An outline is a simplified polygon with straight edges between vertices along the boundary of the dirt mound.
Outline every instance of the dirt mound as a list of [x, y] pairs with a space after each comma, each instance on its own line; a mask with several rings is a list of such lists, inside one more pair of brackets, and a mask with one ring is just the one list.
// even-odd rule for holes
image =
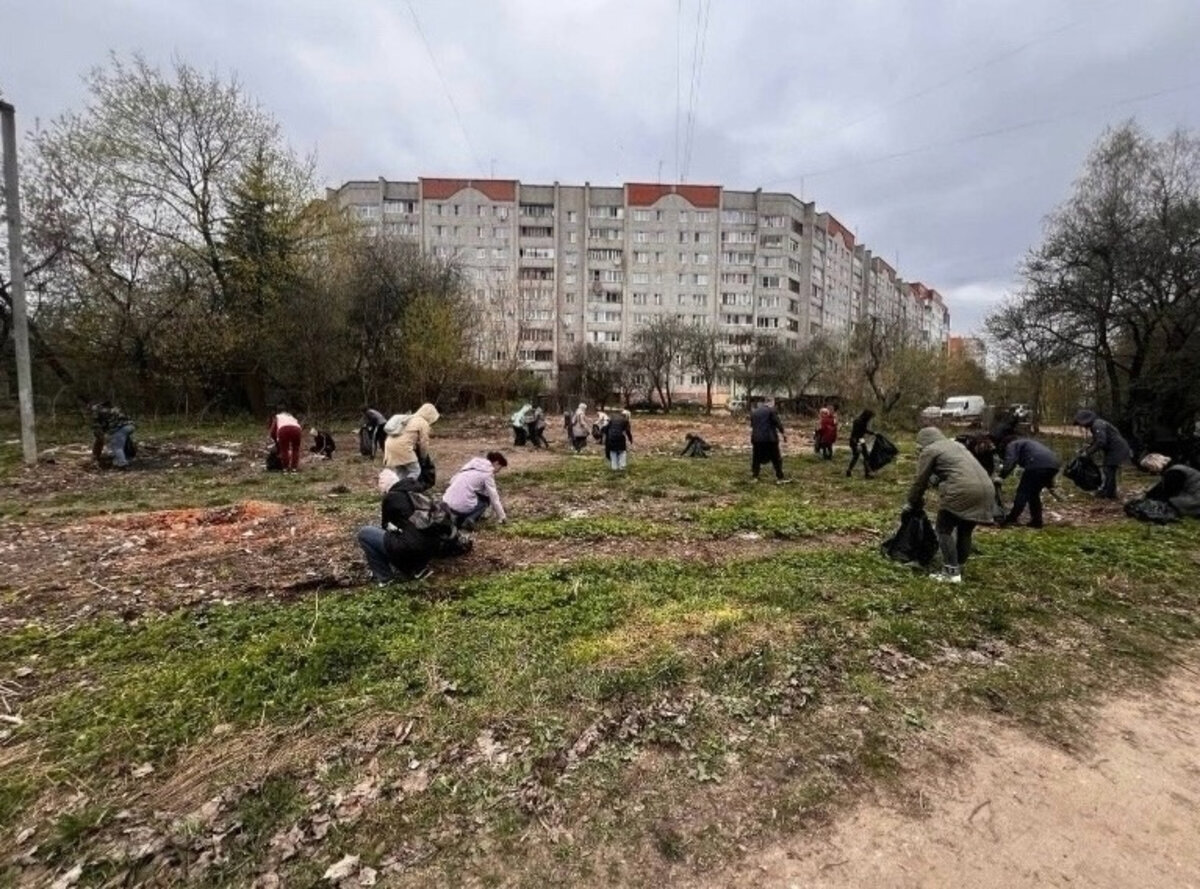
[[134, 530], [154, 531], [159, 530], [180, 531], [201, 526], [261, 524], [262, 520], [282, 516], [287, 512], [287, 508], [279, 504], [261, 501], [247, 500], [229, 506], [206, 509], [192, 508], [117, 516], [101, 516], [88, 519], [87, 524]]

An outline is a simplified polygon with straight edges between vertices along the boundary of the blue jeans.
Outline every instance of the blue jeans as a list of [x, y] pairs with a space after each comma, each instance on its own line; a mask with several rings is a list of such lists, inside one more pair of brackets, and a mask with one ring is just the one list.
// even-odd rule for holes
[[483, 496], [477, 495], [476, 504], [474, 508], [467, 512], [462, 513], [452, 510], [456, 527], [461, 527], [465, 522], [469, 521], [473, 523], [477, 522], [483, 515], [490, 505], [490, 500]]
[[385, 544], [386, 532], [382, 528], [375, 526], [363, 526], [357, 533], [357, 540], [364, 553], [369, 568], [374, 579], [380, 583], [386, 583], [396, 579], [397, 573], [391, 564], [386, 551]]
[[109, 439], [108, 446], [113, 459], [113, 465], [117, 467], [123, 467], [128, 465], [125, 452], [126, 441], [135, 428], [133, 424], [125, 424], [112, 432]]
[[611, 468], [614, 470], [622, 470], [626, 469], [627, 459], [627, 451], [623, 450], [621, 451], [610, 451], [608, 455]]

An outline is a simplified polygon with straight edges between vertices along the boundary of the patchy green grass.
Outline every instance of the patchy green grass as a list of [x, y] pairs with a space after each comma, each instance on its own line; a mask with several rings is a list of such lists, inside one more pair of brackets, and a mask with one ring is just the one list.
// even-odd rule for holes
[[[909, 747], [920, 746], [928, 727], [963, 711], [998, 713], [1058, 741], [1073, 738], [1095, 696], [1119, 683], [1152, 679], [1200, 635], [1200, 553], [1193, 524], [1150, 529], [1120, 520], [1085, 527], [982, 533], [963, 586], [945, 587], [879, 557], [875, 543], [893, 520], [911, 466], [898, 466], [871, 483], [842, 476], [842, 467], [797, 457], [787, 463], [795, 485], [751, 484], [741, 455], [686, 461], [638, 454], [627, 475], [608, 473], [597, 459], [574, 458], [503, 476], [504, 492], [562, 503], [556, 513], [482, 532], [480, 548], [523, 539], [597, 542], [747, 535], [813, 541], [712, 564], [654, 557], [609, 559], [580, 556], [566, 564], [396, 588], [366, 588], [275, 603], [214, 604], [138, 620], [82, 619], [67, 627], [32, 624], [0, 635], [0, 680], [16, 679], [21, 717], [0, 751], [0, 838], [31, 826], [37, 861], [51, 870], [88, 859], [82, 885], [149, 881], [154, 870], [128, 871], [102, 851], [133, 824], [148, 826], [167, 844], [158, 864], [179, 877], [184, 860], [199, 868], [204, 847], [221, 851], [195, 879], [206, 885], [247, 885], [262, 868], [277, 869], [286, 884], [309, 885], [345, 853], [417, 885], [496, 882], [536, 885], [663, 883], [672, 867], [715, 868], [763, 835], [805, 826], [865, 782], [896, 780]], [[321, 510], [374, 512], [374, 498], [362, 493], [324, 497], [334, 473], [243, 480], [212, 467], [147, 476], [128, 488], [132, 504], [216, 505], [247, 498], [318, 503]], [[23, 522], [108, 510], [121, 477], [71, 500], [41, 497]], [[174, 821], [224, 792], [213, 827], [185, 837]], [[279, 837], [306, 837], [287, 861], [279, 859]], [[362, 787], [374, 788], [367, 804], [351, 804]]]

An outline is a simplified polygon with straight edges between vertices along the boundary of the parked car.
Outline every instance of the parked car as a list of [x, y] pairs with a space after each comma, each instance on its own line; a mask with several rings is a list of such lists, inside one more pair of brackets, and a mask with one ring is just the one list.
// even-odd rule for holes
[[922, 409], [919, 415], [919, 420], [922, 425], [927, 425], [936, 424], [942, 415], [941, 408], [937, 405], [930, 405]]
[[965, 396], [954, 396], [947, 399], [940, 411], [942, 419], [962, 421], [980, 420], [986, 407], [985, 399], [978, 395], [967, 395]]

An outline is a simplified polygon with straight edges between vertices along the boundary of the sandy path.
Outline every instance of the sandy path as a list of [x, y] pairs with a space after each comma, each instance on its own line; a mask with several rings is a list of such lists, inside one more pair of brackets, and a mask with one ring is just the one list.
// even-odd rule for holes
[[879, 800], [866, 801], [823, 833], [768, 848], [702, 885], [709, 887], [855, 887], [1016, 889], [1020, 887], [1200, 887], [1200, 671], [1184, 668], [1154, 693], [1113, 701], [1099, 710], [1090, 750], [1074, 755], [1033, 740], [1016, 730], [978, 724], [955, 738], [965, 748], [981, 752], [950, 779], [929, 777], [923, 790], [925, 817], [904, 813]]

